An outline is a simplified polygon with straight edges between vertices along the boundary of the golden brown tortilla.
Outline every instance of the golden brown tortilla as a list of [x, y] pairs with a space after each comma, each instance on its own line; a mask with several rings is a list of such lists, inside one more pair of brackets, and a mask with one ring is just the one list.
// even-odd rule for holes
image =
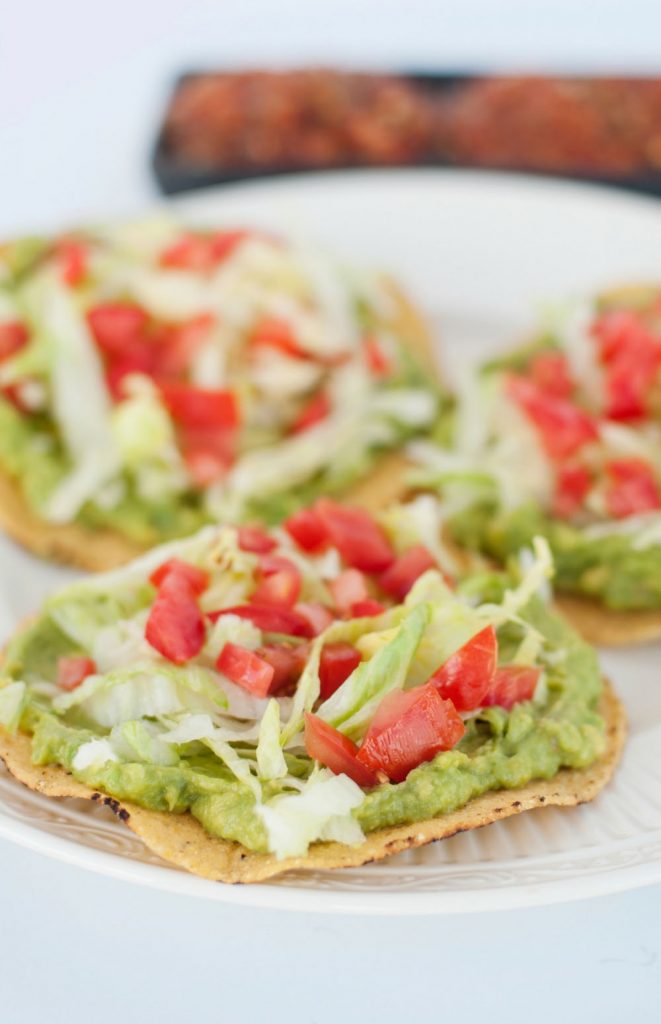
[[[36, 555], [93, 571], [105, 571], [126, 563], [144, 551], [150, 545], [142, 545], [111, 529], [96, 529], [77, 523], [53, 525], [40, 518], [30, 507], [23, 494], [19, 480], [0, 468], [0, 527], [10, 536]], [[388, 279], [388, 286], [395, 299], [396, 310], [388, 325], [394, 334], [404, 339], [420, 362], [436, 380], [439, 375], [430, 331], [417, 310], [395, 283]], [[399, 452], [385, 454], [375, 467], [374, 473], [356, 487], [355, 500], [372, 508], [401, 497], [404, 491], [403, 481], [406, 462]], [[354, 491], [350, 489], [345, 498], [349, 501], [354, 500]]]
[[352, 847], [336, 843], [313, 844], [306, 856], [278, 860], [272, 855], [252, 853], [237, 843], [210, 837], [189, 812], [182, 815], [154, 811], [117, 800], [81, 784], [59, 766], [36, 766], [31, 763], [31, 739], [23, 734], [12, 736], [0, 729], [0, 755], [10, 772], [31, 790], [53, 797], [76, 797], [94, 800], [106, 805], [155, 853], [167, 861], [204, 878], [231, 883], [259, 882], [291, 870], [320, 870], [361, 865], [468, 830], [532, 809], [550, 805], [573, 806], [592, 800], [609, 781], [620, 758], [626, 734], [626, 715], [610, 685], [606, 682], [601, 708], [606, 724], [606, 749], [602, 758], [589, 768], [582, 770], [562, 769], [553, 779], [533, 781], [521, 788], [487, 793], [473, 800], [463, 808], [441, 817], [379, 830], [369, 834], [360, 846]]
[[589, 598], [559, 592], [555, 597], [555, 605], [574, 627], [589, 643], [599, 646], [623, 646], [654, 641], [661, 637], [661, 610], [641, 610], [623, 611], [611, 609]]

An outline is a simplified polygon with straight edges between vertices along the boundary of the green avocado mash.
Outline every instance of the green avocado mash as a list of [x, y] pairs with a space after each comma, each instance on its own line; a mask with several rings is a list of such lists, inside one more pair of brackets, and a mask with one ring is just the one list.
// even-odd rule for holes
[[[545, 693], [508, 711], [498, 707], [487, 708], [468, 721], [466, 734], [455, 748], [414, 769], [402, 784], [383, 784], [368, 792], [353, 814], [365, 832], [396, 824], [418, 821], [452, 811], [485, 791], [518, 787], [535, 778], [550, 778], [562, 768], [584, 768], [597, 759], [604, 750], [604, 725], [597, 711], [602, 686], [595, 653], [566, 625], [550, 613], [539, 599], [532, 599], [522, 617], [542, 633], [553, 656], [547, 660]], [[45, 698], [31, 694], [22, 709], [20, 727], [33, 734], [33, 761], [38, 764], [60, 763], [88, 786], [148, 808], [179, 813], [190, 811], [211, 835], [238, 841], [251, 850], [264, 852], [268, 847], [264, 822], [256, 810], [255, 795], [220, 762], [195, 742], [177, 747], [177, 764], [111, 761], [82, 769], [74, 768], [75, 753], [92, 738], [108, 735], [72, 711], [56, 715]], [[45, 614], [10, 645], [5, 666], [10, 680], [52, 677], [57, 657], [71, 648], [71, 641], [54, 622], [53, 615]], [[520, 639], [515, 626], [507, 625], [500, 630], [500, 658], [511, 659]], [[469, 585], [474, 596], [478, 588], [493, 601], [503, 597], [503, 578], [489, 577], [482, 588], [474, 579]], [[286, 755], [290, 774], [305, 777], [312, 767], [308, 758]], [[265, 797], [278, 794], [283, 784], [275, 780], [266, 784]], [[98, 605], [95, 613], [100, 621], [117, 613]]]

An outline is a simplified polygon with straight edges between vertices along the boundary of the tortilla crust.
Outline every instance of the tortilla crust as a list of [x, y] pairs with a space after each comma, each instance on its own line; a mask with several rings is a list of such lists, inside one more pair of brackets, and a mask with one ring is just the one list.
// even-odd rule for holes
[[[124, 564], [148, 550], [154, 544], [141, 544], [110, 528], [92, 528], [76, 522], [60, 525], [48, 523], [36, 514], [25, 499], [19, 480], [0, 467], [0, 527], [13, 539], [37, 556], [91, 571], [106, 571]], [[388, 288], [394, 299], [395, 311], [388, 324], [389, 329], [404, 339], [423, 367], [438, 381], [439, 377], [431, 332], [419, 312], [393, 280], [387, 279]], [[400, 499], [405, 492], [404, 479], [406, 461], [398, 451], [384, 454], [368, 477], [349, 490], [345, 498], [369, 508], [379, 508], [381, 503]]]
[[555, 605], [586, 641], [594, 645], [611, 647], [650, 642], [661, 638], [661, 610], [653, 610], [623, 611], [611, 609], [593, 600], [566, 593], [557, 593], [554, 599]]
[[368, 834], [361, 846], [351, 847], [336, 843], [313, 844], [306, 856], [277, 860], [274, 855], [253, 853], [237, 843], [211, 837], [190, 813], [179, 815], [149, 810], [98, 792], [77, 781], [60, 766], [36, 766], [32, 764], [30, 737], [24, 734], [12, 736], [0, 729], [0, 756], [13, 776], [33, 791], [52, 797], [74, 797], [92, 800], [108, 806], [145, 844], [151, 851], [170, 863], [207, 879], [229, 883], [261, 882], [289, 871], [307, 871], [354, 867], [492, 823], [524, 811], [545, 806], [572, 806], [591, 801], [609, 781], [620, 758], [626, 735], [626, 715], [609, 684], [606, 680], [600, 710], [606, 722], [606, 748], [603, 756], [589, 768], [581, 770], [563, 769], [550, 780], [534, 780], [521, 788], [487, 793], [474, 799], [461, 809], [434, 819], [382, 829]]

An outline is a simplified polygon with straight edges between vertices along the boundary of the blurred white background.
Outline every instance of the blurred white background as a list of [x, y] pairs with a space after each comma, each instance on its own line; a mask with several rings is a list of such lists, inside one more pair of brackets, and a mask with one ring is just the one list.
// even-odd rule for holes
[[[372, 920], [291, 915], [210, 905], [128, 886], [62, 865], [0, 842], [1, 927], [0, 932], [0, 1017], [9, 1024], [202, 1021], [351, 1022], [437, 1019], [548, 1022], [552, 1020], [618, 1022], [630, 1017], [643, 1024], [661, 1019], [661, 890], [657, 888], [574, 905], [459, 918]], [[0, 0], [0, 235], [138, 209], [157, 195], [147, 160], [170, 83], [177, 71], [198, 66], [328, 62], [401, 68], [598, 70], [661, 73], [661, 5], [658, 0], [474, 0], [450, 3], [416, 0], [226, 0], [56, 0]]]

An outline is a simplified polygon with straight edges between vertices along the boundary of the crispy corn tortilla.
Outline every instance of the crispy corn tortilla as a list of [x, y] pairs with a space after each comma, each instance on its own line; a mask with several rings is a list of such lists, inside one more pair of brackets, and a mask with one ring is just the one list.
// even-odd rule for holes
[[336, 843], [313, 844], [306, 856], [277, 860], [275, 856], [250, 852], [239, 844], [211, 837], [190, 813], [179, 815], [148, 810], [134, 804], [120, 801], [81, 784], [59, 766], [36, 766], [32, 764], [30, 738], [23, 734], [12, 736], [0, 729], [0, 754], [11, 774], [30, 789], [51, 797], [75, 797], [93, 800], [106, 805], [140, 838], [150, 850], [172, 864], [205, 878], [231, 883], [259, 882], [291, 870], [322, 870], [361, 865], [523, 812], [545, 806], [573, 806], [593, 800], [610, 779], [620, 758], [626, 734], [626, 715], [607, 681], [600, 709], [606, 723], [606, 749], [602, 758], [589, 768], [582, 770], [562, 769], [553, 779], [533, 781], [521, 788], [487, 793], [471, 801], [463, 808], [441, 817], [379, 830], [368, 834], [361, 846], [351, 847]]
[[587, 642], [599, 646], [623, 646], [654, 641], [661, 637], [661, 610], [622, 611], [611, 609], [593, 600], [565, 593], [555, 595], [555, 605]]
[[[146, 550], [149, 545], [142, 545], [111, 529], [95, 529], [75, 522], [63, 525], [51, 524], [40, 518], [27, 503], [18, 480], [0, 468], [0, 527], [11, 537], [36, 555], [92, 571], [105, 571], [126, 563]], [[388, 326], [397, 335], [408, 340], [409, 346], [422, 366], [437, 380], [439, 373], [435, 358], [431, 333], [418, 311], [393, 281], [387, 280], [388, 287], [395, 300], [395, 313]], [[346, 499], [373, 509], [403, 496], [406, 462], [401, 453], [393, 452], [384, 455], [375, 466], [372, 474], [347, 493]]]

